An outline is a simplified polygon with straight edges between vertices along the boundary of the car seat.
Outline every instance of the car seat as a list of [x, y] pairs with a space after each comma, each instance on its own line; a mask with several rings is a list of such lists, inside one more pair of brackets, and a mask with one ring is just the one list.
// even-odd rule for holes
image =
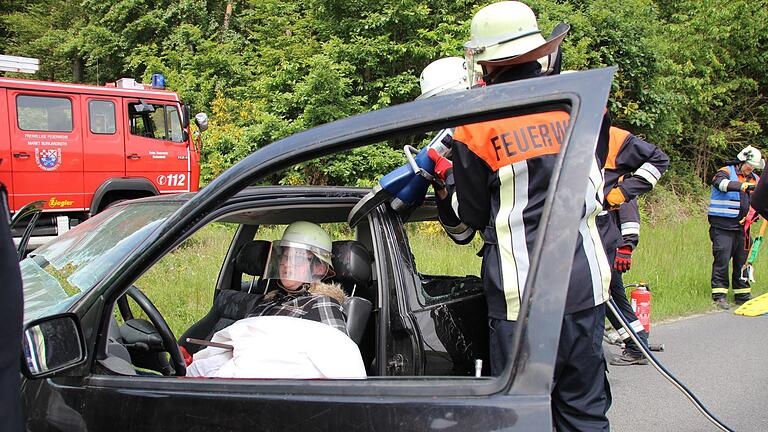
[[363, 244], [357, 241], [334, 241], [332, 248], [332, 261], [335, 273], [332, 281], [340, 284], [348, 297], [344, 302], [342, 306], [346, 316], [346, 326], [349, 337], [359, 345], [372, 312], [376, 294], [371, 289], [372, 262], [370, 253]]
[[263, 296], [260, 290], [253, 290], [256, 278], [263, 275], [269, 253], [271, 242], [263, 240], [253, 240], [242, 247], [236, 257], [234, 264], [235, 274], [243, 273], [253, 276], [253, 280], [243, 282], [241, 290], [231, 289], [216, 290], [212, 307], [206, 315], [190, 327], [179, 339], [179, 345], [183, 347], [192, 355], [204, 347], [185, 342], [187, 338], [194, 338], [206, 340], [210, 340], [213, 334], [240, 319], [247, 317], [256, 306], [261, 303]]

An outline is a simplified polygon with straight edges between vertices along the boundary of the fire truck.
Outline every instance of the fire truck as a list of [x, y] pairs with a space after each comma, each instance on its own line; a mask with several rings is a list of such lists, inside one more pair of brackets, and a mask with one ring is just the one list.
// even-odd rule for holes
[[41, 244], [118, 201], [162, 194], [197, 191], [199, 186], [201, 140], [199, 133], [207, 129], [207, 117], [202, 112], [194, 117], [198, 128], [194, 138], [190, 132], [190, 108], [182, 103], [176, 93], [164, 89], [164, 78], [153, 76], [153, 85], [141, 84], [132, 79], [124, 78], [104, 86], [81, 85], [21, 79], [0, 78], [0, 181], [8, 188], [11, 212], [17, 212], [31, 203], [42, 204], [43, 212], [35, 228], [32, 244]]

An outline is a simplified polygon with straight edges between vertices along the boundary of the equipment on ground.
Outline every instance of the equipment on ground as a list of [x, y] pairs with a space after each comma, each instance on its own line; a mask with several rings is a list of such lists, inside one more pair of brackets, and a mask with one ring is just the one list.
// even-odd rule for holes
[[642, 282], [638, 284], [630, 284], [625, 286], [625, 288], [633, 288], [630, 298], [631, 307], [638, 319], [645, 329], [646, 333], [650, 332], [651, 299], [650, 289], [647, 284]]
[[744, 316], [748, 316], [752, 317], [757, 316], [768, 315], [768, 293], [766, 293], [750, 300], [746, 302], [741, 306], [734, 311], [735, 314]]
[[450, 153], [450, 129], [445, 129], [438, 133], [427, 146], [418, 151], [414, 147], [406, 145], [404, 149], [405, 155], [408, 162], [387, 174], [379, 180], [379, 184], [353, 207], [348, 216], [348, 222], [352, 228], [375, 208], [382, 203], [389, 201], [392, 209], [401, 213], [405, 213], [422, 204], [430, 184], [440, 182], [434, 172], [435, 164], [428, 154], [431, 148], [444, 157], [448, 157]]
[[619, 310], [614, 300], [610, 298], [607, 303], [608, 308], [619, 320], [622, 326], [626, 330], [641, 352], [648, 360], [651, 365], [665, 378], [681, 391], [707, 419], [722, 431], [733, 432], [731, 428], [726, 425], [711, 412], [706, 407], [693, 393], [663, 365], [640, 340], [637, 334], [632, 328], [629, 322]]
[[753, 263], [756, 259], [761, 245], [763, 241], [766, 230], [768, 226], [768, 221], [763, 219], [758, 236], [755, 239], [750, 249], [747, 261], [742, 268], [740, 279], [751, 283], [755, 282]]

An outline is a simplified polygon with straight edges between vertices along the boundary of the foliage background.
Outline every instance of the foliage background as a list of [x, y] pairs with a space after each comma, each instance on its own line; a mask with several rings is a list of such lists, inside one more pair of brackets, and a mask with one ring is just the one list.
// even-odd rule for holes
[[[449, 0], [304, 0], [97, 0], [0, 0], [0, 53], [41, 58], [40, 79], [104, 84], [126, 76], [148, 81], [152, 73], [165, 73], [169, 84], [194, 110], [209, 113], [211, 127], [205, 136], [202, 182], [206, 183], [247, 154], [283, 136], [354, 114], [409, 101], [419, 95], [418, 74], [431, 60], [448, 55], [462, 55], [461, 46], [468, 38], [470, 17], [489, 1]], [[768, 81], [768, 61], [764, 48], [768, 42], [768, 10], [764, 2], [740, 0], [529, 0], [545, 36], [561, 20], [573, 25], [564, 45], [564, 69], [578, 70], [618, 64], [619, 68], [609, 103], [615, 122], [663, 148], [673, 160], [671, 173], [665, 177], [664, 190], [683, 195], [702, 190], [703, 183], [724, 160], [731, 158], [747, 143], [768, 151], [768, 111], [764, 95]], [[398, 151], [384, 144], [357, 150], [291, 169], [268, 181], [284, 183], [368, 185], [403, 161]]]

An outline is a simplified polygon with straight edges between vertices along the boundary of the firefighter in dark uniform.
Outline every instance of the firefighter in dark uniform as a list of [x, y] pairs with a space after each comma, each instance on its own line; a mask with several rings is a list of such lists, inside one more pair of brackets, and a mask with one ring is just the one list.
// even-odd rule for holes
[[[628, 199], [650, 191], [656, 184], [664, 171], [668, 168], [669, 159], [659, 148], [618, 127], [610, 127], [609, 133], [608, 154], [604, 167], [604, 179], [605, 209], [597, 216], [597, 223], [609, 262], [614, 263], [611, 279], [611, 294], [620, 310], [631, 323], [643, 342], [647, 344], [647, 336], [628, 303], [620, 273], [629, 269], [632, 253], [639, 237], [639, 214], [636, 201], [624, 202]], [[643, 364], [647, 362], [612, 313], [607, 315], [609, 319], [625, 341], [627, 347], [622, 355], [611, 360], [611, 364], [616, 365]]]
[[[617, 211], [611, 212], [620, 231], [621, 238], [617, 247], [610, 287], [610, 294], [618, 309], [622, 313], [638, 336], [641, 342], [647, 345], [648, 336], [642, 324], [635, 314], [627, 298], [623, 282], [622, 273], [630, 270], [632, 263], [632, 254], [639, 242], [640, 224], [640, 217], [637, 199], [633, 199], [621, 205]], [[620, 321], [611, 312], [607, 316], [612, 325], [617, 331], [625, 346], [622, 354], [610, 360], [610, 364], [618, 366], [633, 365], [644, 365], [648, 363], [627, 331], [621, 325]]]
[[755, 189], [750, 196], [751, 206], [761, 217], [768, 219], [768, 185], [765, 176], [761, 176]]
[[10, 217], [4, 186], [0, 182], [0, 273], [2, 280], [0, 287], [0, 431], [19, 431], [23, 430], [20, 399], [21, 378], [20, 369], [23, 309], [22, 284], [16, 251], [13, 244], [9, 226]]
[[712, 299], [719, 308], [727, 310], [730, 306], [727, 300], [729, 282], [729, 264], [732, 260], [731, 282], [734, 294], [734, 301], [738, 306], [751, 298], [751, 290], [749, 282], [741, 279], [741, 270], [746, 261], [750, 242], [749, 233], [744, 227], [744, 222], [749, 212], [751, 192], [760, 178], [753, 171], [764, 168], [765, 162], [762, 158], [759, 150], [751, 146], [746, 146], [737, 156], [736, 160], [719, 169], [713, 178], [708, 213], [710, 239], [713, 245], [713, 259], [711, 283], [711, 291]]
[[[530, 257], [550, 180], [569, 119], [566, 111], [555, 110], [457, 127], [453, 135], [453, 169], [438, 169], [447, 182], [448, 197], [438, 202], [440, 217], [449, 235], [459, 243], [468, 243], [477, 230], [484, 239], [482, 273], [489, 313], [492, 374], [501, 373], [509, 356], [530, 261]], [[609, 425], [606, 415], [610, 400], [601, 341], [604, 329], [605, 309], [612, 269], [601, 241], [595, 218], [603, 207], [603, 167], [608, 157], [609, 122], [606, 115], [584, 201], [584, 212], [580, 225], [559, 344], [552, 395], [553, 421], [558, 431], [608, 431]], [[559, 25], [547, 40], [542, 37], [531, 9], [521, 2], [499, 2], [481, 9], [473, 18], [471, 25], [472, 40], [465, 44], [468, 72], [474, 74], [476, 64], [482, 68], [482, 78], [487, 85], [560, 73], [560, 45], [568, 30], [567, 25]], [[631, 188], [613, 194], [614, 206], [635, 196]], [[630, 167], [621, 164], [615, 170], [620, 174], [628, 174], [642, 167], [642, 163]], [[448, 164], [435, 156], [437, 168]], [[538, 131], [533, 137], [528, 131]]]

